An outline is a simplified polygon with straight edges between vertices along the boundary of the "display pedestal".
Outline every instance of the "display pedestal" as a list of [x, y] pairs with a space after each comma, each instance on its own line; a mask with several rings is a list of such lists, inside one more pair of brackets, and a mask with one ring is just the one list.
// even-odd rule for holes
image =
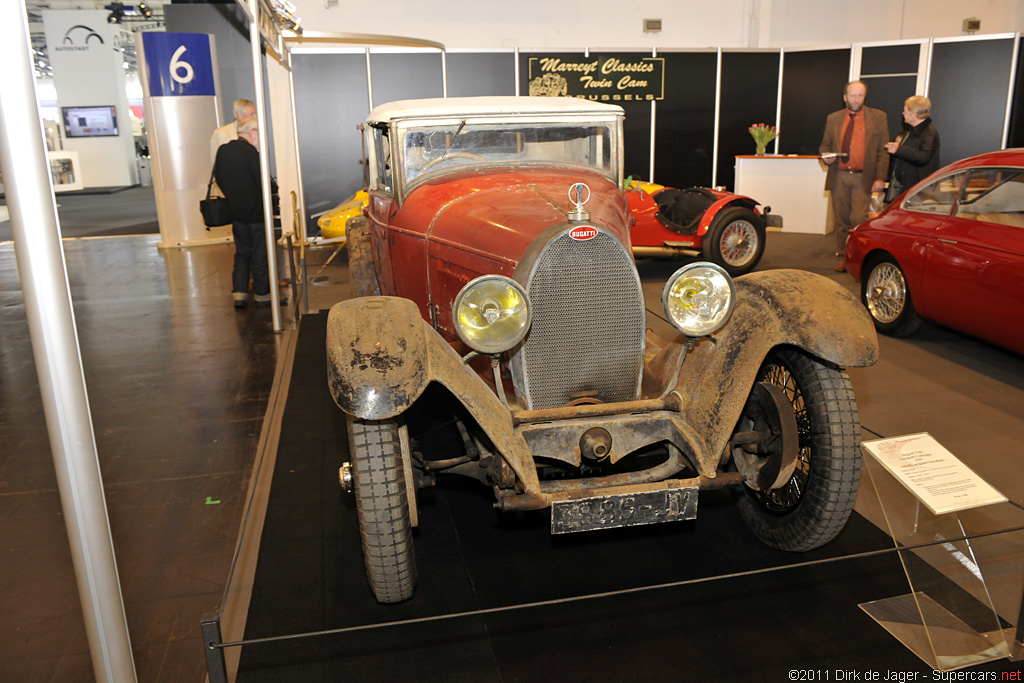
[[834, 228], [830, 225], [829, 196], [824, 189], [826, 168], [817, 156], [797, 155], [741, 155], [735, 157], [736, 193], [754, 198], [764, 206], [771, 206], [773, 214], [781, 216], [783, 220], [782, 233], [792, 233], [828, 234]]
[[871, 455], [865, 447], [864, 468], [873, 485], [890, 534], [897, 546], [905, 549], [898, 552], [912, 593], [859, 605], [863, 610], [933, 669], [947, 671], [1002, 658], [1019, 659], [1022, 652], [1019, 629], [1022, 613], [1024, 534], [1019, 530], [1024, 514], [1008, 502], [938, 515], [933, 513]]

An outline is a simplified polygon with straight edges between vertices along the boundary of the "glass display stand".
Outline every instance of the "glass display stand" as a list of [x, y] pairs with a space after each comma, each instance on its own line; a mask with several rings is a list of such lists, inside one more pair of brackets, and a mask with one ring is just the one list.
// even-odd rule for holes
[[933, 669], [947, 671], [1002, 658], [1018, 661], [1024, 654], [1024, 626], [1022, 622], [1024, 582], [1024, 513], [1011, 502], [935, 515], [865, 449], [864, 462], [867, 477], [871, 480], [890, 534], [898, 548], [906, 548], [898, 553], [911, 589], [909, 594], [861, 604], [861, 608]]

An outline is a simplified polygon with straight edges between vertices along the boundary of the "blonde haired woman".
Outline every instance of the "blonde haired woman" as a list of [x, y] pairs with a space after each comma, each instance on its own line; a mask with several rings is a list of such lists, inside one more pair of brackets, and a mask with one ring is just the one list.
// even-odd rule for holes
[[886, 149], [892, 156], [892, 175], [889, 189], [886, 194], [886, 200], [891, 201], [899, 194], [930, 174], [940, 167], [940, 139], [939, 134], [930, 116], [931, 104], [927, 97], [913, 96], [906, 99], [903, 111], [903, 118], [909, 129], [902, 141], [886, 143]]

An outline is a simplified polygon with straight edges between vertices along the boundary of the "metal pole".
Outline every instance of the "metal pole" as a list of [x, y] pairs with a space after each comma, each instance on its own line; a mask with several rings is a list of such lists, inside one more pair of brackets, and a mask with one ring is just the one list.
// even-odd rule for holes
[[37, 107], [26, 10], [23, 2], [0, 2], [0, 61], [8, 75], [0, 92], [0, 159], [36, 367], [94, 673], [97, 681], [116, 683], [137, 681], [117, 572], [68, 281], [39, 111]]
[[291, 51], [285, 44], [284, 47], [288, 76], [290, 107], [295, 155], [298, 204], [301, 217], [301, 227], [296, 226], [301, 244], [307, 243], [306, 209], [299, 138], [297, 112], [295, 99], [294, 68]]
[[276, 257], [276, 250], [270, 180], [265, 98], [261, 56], [261, 35], [259, 30], [260, 8], [257, 0], [249, 0], [249, 9], [252, 18], [250, 22], [250, 43], [254, 76], [254, 87], [256, 99], [260, 147], [260, 172], [263, 191], [263, 202], [270, 288], [273, 328], [276, 333], [282, 331]]

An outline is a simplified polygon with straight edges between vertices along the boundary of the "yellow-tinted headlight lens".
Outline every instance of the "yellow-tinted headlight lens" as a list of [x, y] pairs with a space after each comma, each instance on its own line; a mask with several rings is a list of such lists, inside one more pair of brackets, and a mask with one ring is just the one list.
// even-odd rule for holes
[[521, 341], [529, 330], [532, 314], [529, 298], [521, 285], [506, 276], [486, 275], [475, 279], [467, 284], [456, 297], [453, 307], [453, 319], [458, 336], [469, 346], [480, 353], [498, 353], [508, 350]]
[[687, 265], [677, 271], [669, 279], [663, 292], [663, 305], [669, 321], [684, 335], [694, 337], [709, 335], [721, 328], [731, 314], [735, 301], [735, 289], [731, 278], [722, 268], [714, 264], [702, 262]]

